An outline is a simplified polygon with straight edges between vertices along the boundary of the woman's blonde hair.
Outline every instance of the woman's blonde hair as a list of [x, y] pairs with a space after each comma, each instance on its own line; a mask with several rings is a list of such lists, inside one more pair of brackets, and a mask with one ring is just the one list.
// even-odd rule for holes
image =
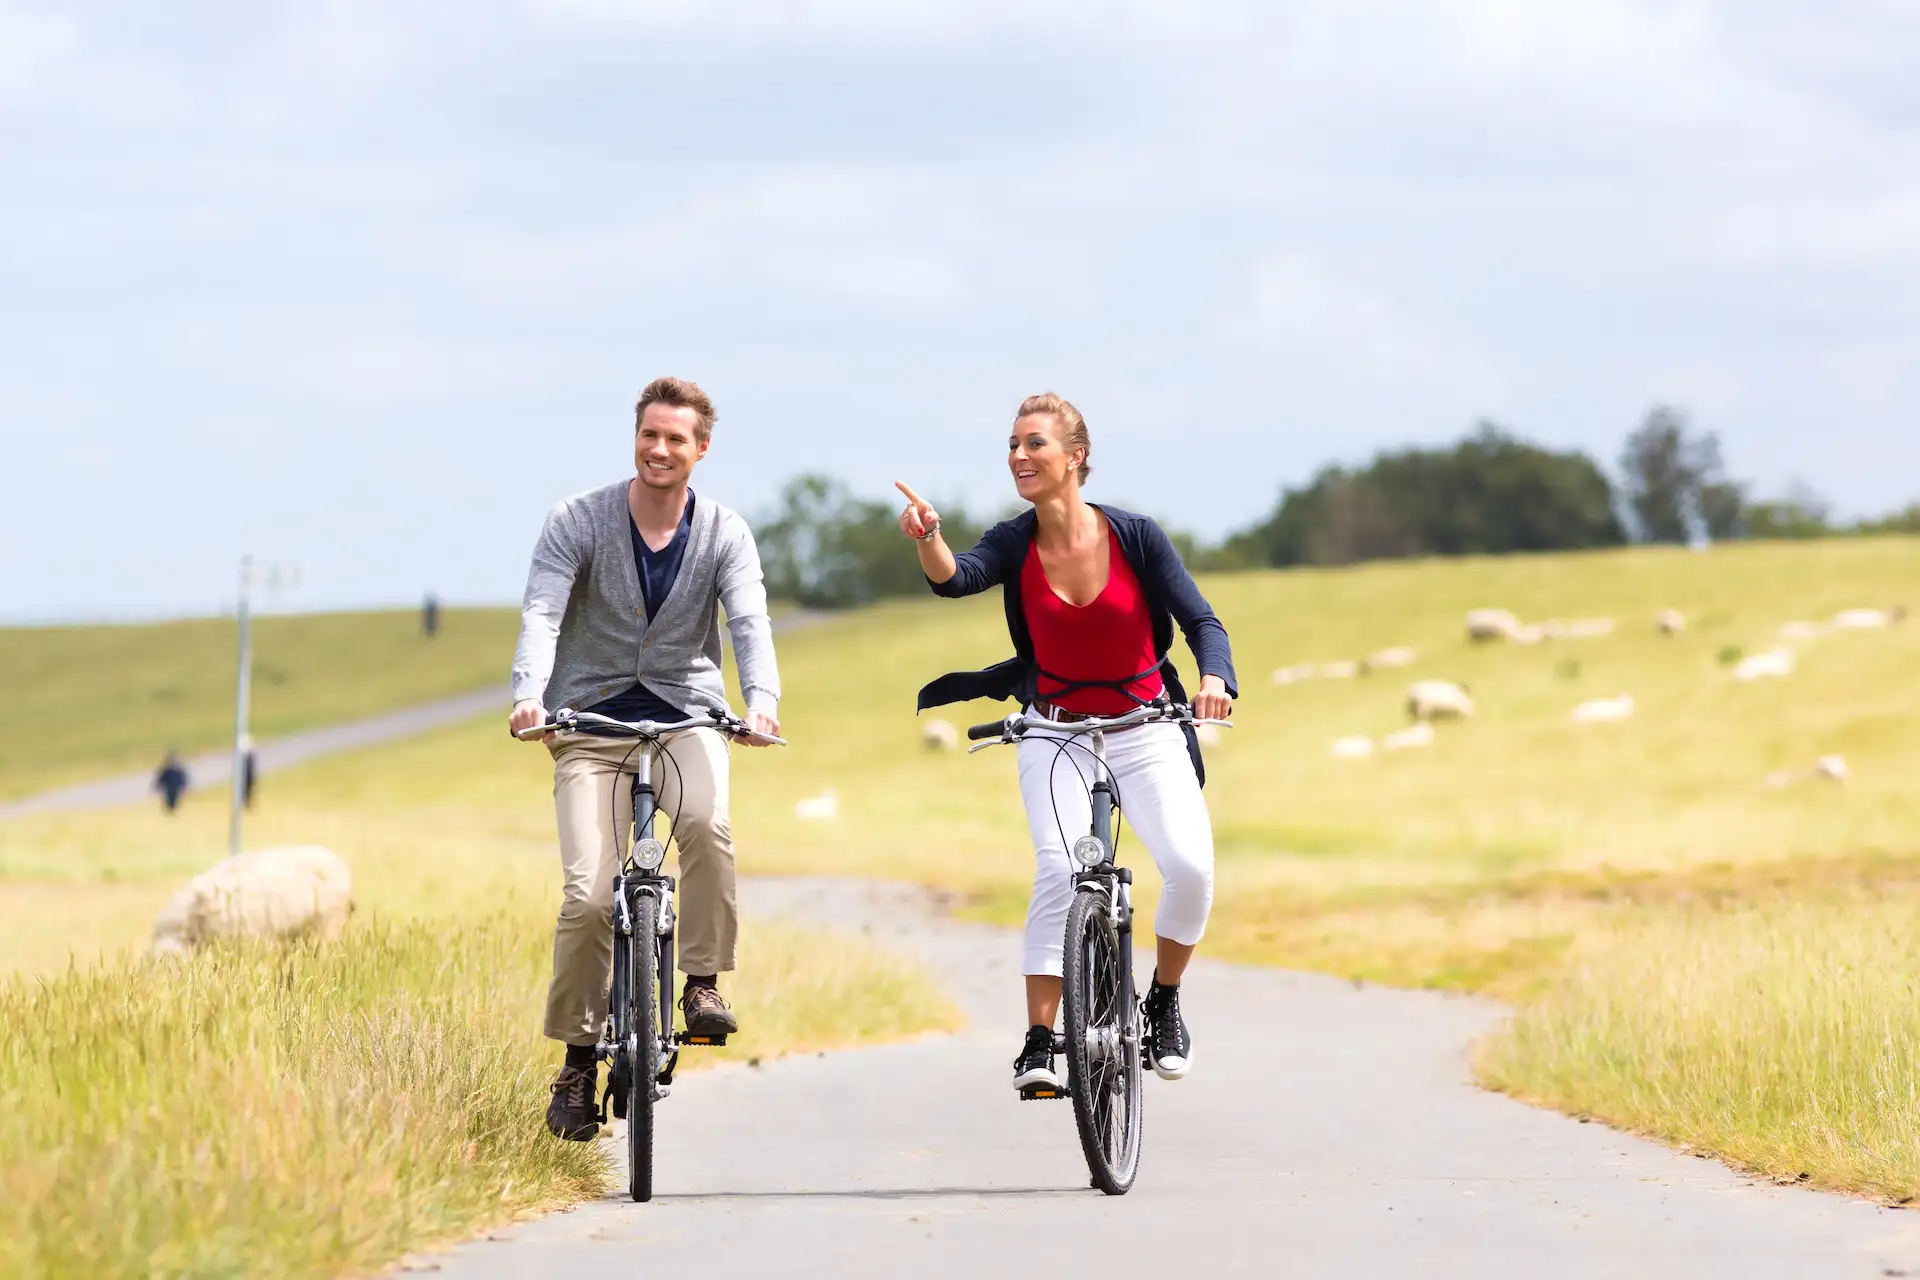
[[[1091, 451], [1089, 432], [1084, 418], [1071, 402], [1051, 391], [1027, 397], [1020, 405], [1014, 421], [1030, 415], [1045, 414], [1053, 416], [1061, 429], [1063, 447], [1070, 452], [1075, 449], [1085, 450], [1089, 460]], [[1090, 476], [1091, 468], [1088, 460], [1084, 460], [1076, 472], [1080, 483], [1085, 484]]]

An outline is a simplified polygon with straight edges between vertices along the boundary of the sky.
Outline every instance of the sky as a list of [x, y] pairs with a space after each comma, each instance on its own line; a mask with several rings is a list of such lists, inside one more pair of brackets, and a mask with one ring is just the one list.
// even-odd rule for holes
[[1018, 400], [1046, 388], [1073, 398], [1092, 428], [1093, 496], [1214, 538], [1253, 521], [1323, 464], [1455, 437], [1482, 419], [1612, 464], [1624, 435], [1659, 401], [1720, 434], [1731, 471], [1769, 493], [1802, 481], [1851, 515], [1905, 506], [1920, 486], [1920, 7], [1901, 1], [1479, 0], [575, 0], [47, 5], [0, 0], [0, 621], [132, 619], [230, 608], [241, 553], [299, 571], [274, 608], [517, 600], [540, 519], [557, 498], [631, 474], [632, 401], [653, 375], [698, 379], [720, 416], [696, 489], [751, 516], [769, 509], [789, 476], [823, 470], [876, 497], [902, 478], [933, 498], [993, 510], [1011, 500], [1003, 443]]

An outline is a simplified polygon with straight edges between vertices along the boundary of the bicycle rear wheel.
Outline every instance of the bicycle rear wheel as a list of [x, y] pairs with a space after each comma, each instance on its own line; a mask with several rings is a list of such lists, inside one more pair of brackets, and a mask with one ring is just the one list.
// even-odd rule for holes
[[627, 985], [629, 1045], [627, 1116], [631, 1198], [636, 1201], [649, 1201], [653, 1191], [654, 1102], [661, 1065], [661, 1044], [657, 925], [660, 900], [651, 893], [637, 893], [633, 897], [630, 981]]
[[1140, 1160], [1142, 1120], [1142, 1061], [1139, 1049], [1137, 1012], [1128, 998], [1123, 941], [1109, 915], [1106, 895], [1092, 888], [1076, 892], [1069, 912], [1065, 938], [1064, 993], [1065, 1034], [1072, 1100], [1080, 1139], [1094, 1185], [1110, 1196], [1125, 1194], [1134, 1182]]

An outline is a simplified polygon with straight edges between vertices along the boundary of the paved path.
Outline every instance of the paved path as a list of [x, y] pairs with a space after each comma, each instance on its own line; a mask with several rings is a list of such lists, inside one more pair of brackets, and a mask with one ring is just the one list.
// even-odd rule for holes
[[619, 1190], [605, 1198], [405, 1265], [461, 1280], [684, 1274], [703, 1277], [829, 1276], [985, 1280], [1014, 1276], [1639, 1277], [1920, 1277], [1920, 1215], [1748, 1179], [1713, 1163], [1482, 1092], [1469, 1083], [1468, 1046], [1500, 1013], [1480, 1000], [1356, 986], [1328, 978], [1214, 964], [1196, 965], [1186, 997], [1198, 1044], [1194, 1076], [1175, 1085], [1149, 1079], [1143, 1168], [1132, 1194], [1115, 1200], [1088, 1189], [1068, 1103], [1020, 1103], [1006, 1082], [1019, 1031], [1016, 947], [1011, 934], [940, 920], [917, 889], [805, 880], [742, 885], [746, 910], [859, 930], [925, 959], [969, 1015], [972, 1029], [953, 1037], [683, 1076], [661, 1113], [655, 1202], [636, 1206]]
[[[507, 710], [507, 692], [497, 686], [360, 720], [299, 733], [257, 745], [258, 769], [263, 776], [324, 755], [366, 747], [455, 723], [494, 710]], [[48, 811], [96, 809], [159, 801], [152, 789], [153, 771], [144, 771], [68, 787], [0, 805], [0, 820]], [[225, 786], [232, 775], [232, 752], [230, 748], [193, 757], [186, 762], [194, 790]]]

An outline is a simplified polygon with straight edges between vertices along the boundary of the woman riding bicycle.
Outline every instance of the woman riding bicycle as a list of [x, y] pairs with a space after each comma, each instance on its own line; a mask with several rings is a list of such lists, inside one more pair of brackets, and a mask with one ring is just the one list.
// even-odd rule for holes
[[[1064, 723], [1125, 713], [1144, 704], [1187, 697], [1168, 655], [1177, 621], [1198, 661], [1202, 677], [1191, 707], [1203, 719], [1226, 719], [1237, 691], [1227, 633], [1198, 590], [1164, 531], [1151, 519], [1083, 500], [1091, 441], [1082, 415], [1057, 394], [1024, 400], [1017, 413], [1007, 455], [1017, 493], [1033, 508], [988, 530], [972, 551], [955, 555], [941, 539], [939, 515], [903, 483], [908, 503], [898, 519], [903, 533], [917, 540], [920, 562], [935, 594], [961, 598], [1000, 584], [1016, 657], [983, 671], [952, 673], [921, 690], [920, 709], [977, 698], [1014, 698], [1048, 720]], [[1192, 729], [1158, 721], [1116, 731], [1108, 739], [1108, 769], [1121, 807], [1159, 869], [1165, 883], [1155, 919], [1157, 966], [1146, 1001], [1151, 1063], [1162, 1079], [1183, 1078], [1192, 1062], [1192, 1040], [1179, 1007], [1179, 983], [1205, 927], [1212, 899], [1213, 847], [1209, 816], [1201, 793], [1204, 771]], [[1015, 1064], [1015, 1088], [1063, 1084], [1053, 1070], [1052, 1030], [1062, 1000], [1063, 934], [1073, 888], [1069, 833], [1086, 831], [1090, 812], [1087, 754], [1064, 746], [1061, 737], [1032, 731], [1018, 746], [1021, 790], [1037, 860], [1023, 953], [1029, 1032]]]

